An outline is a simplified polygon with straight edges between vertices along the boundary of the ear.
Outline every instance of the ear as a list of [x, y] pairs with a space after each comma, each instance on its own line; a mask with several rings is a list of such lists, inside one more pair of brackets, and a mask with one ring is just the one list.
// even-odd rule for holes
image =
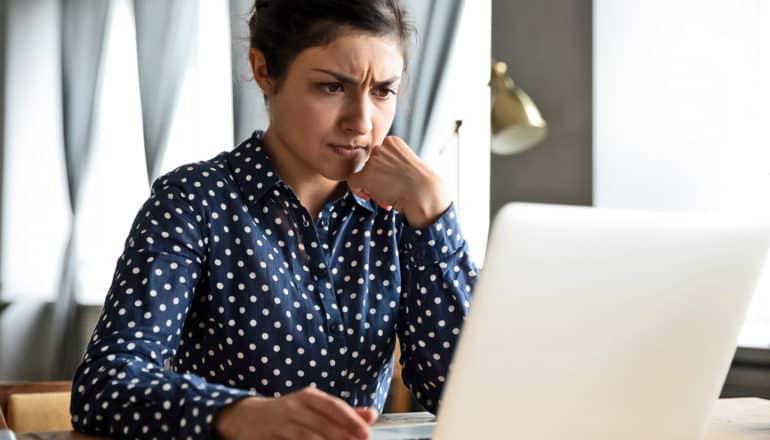
[[269, 96], [272, 94], [273, 82], [269, 76], [266, 61], [263, 52], [260, 50], [252, 47], [249, 51], [249, 60], [251, 65], [254, 78], [265, 96]]

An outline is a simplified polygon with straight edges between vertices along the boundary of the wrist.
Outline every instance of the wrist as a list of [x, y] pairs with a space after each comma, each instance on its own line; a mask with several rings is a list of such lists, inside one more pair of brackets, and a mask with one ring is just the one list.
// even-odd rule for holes
[[451, 200], [444, 187], [443, 183], [438, 175], [429, 171], [422, 182], [416, 183], [414, 187], [418, 189], [412, 193], [412, 197], [406, 205], [403, 212], [409, 225], [415, 228], [423, 228], [432, 224], [450, 207]]
[[218, 438], [227, 439], [233, 438], [237, 433], [237, 421], [241, 418], [241, 412], [246, 411], [249, 407], [260, 404], [266, 398], [252, 396], [246, 397], [223, 407], [216, 414], [213, 422], [213, 426]]

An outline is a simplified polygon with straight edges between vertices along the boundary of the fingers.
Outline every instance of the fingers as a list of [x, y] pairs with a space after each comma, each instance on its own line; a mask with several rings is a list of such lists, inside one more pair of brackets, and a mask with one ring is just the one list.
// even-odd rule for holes
[[[352, 177], [348, 182], [349, 189], [355, 194], [361, 198], [368, 201], [372, 199], [372, 197], [363, 187], [359, 186], [355, 186], [356, 182], [355, 183]], [[375, 199], [375, 201], [379, 206], [388, 211], [393, 210], [393, 205], [383, 202], [379, 200]]]
[[384, 210], [390, 211], [403, 205], [405, 196], [408, 192], [418, 189], [414, 187], [415, 181], [419, 185], [420, 180], [413, 176], [423, 177], [422, 166], [418, 157], [402, 139], [396, 136], [388, 136], [383, 140], [382, 145], [372, 147], [366, 164], [360, 171], [348, 177], [347, 182], [351, 191], [358, 196], [366, 200], [372, 200]]
[[[355, 439], [359, 438], [356, 433], [352, 433], [348, 430], [336, 424], [323, 415], [317, 412], [304, 400], [302, 404], [307, 405], [303, 411], [296, 411], [291, 414], [294, 418], [296, 424], [305, 428], [309, 431], [315, 434], [320, 438], [337, 439]], [[306, 438], [305, 436], [295, 438]]]
[[312, 387], [308, 387], [301, 391], [306, 399], [306, 403], [315, 411], [323, 416], [327, 419], [333, 421], [339, 426], [356, 438], [366, 439], [368, 436], [368, 423], [351, 407], [343, 400], [325, 393]]
[[[326, 440], [326, 438], [332, 438], [330, 437], [324, 437], [302, 426], [296, 425], [292, 425], [284, 428], [281, 432], [281, 438], [284, 440], [307, 439], [312, 440]], [[344, 437], [338, 437], [341, 438], [346, 438]]]
[[273, 438], [315, 440], [366, 440], [369, 436], [369, 425], [376, 417], [376, 412], [366, 408], [354, 409], [343, 400], [325, 393], [313, 387], [309, 387], [279, 398], [267, 398], [247, 397], [225, 408], [218, 414], [215, 422], [218, 435], [224, 439], [257, 438]]
[[358, 407], [354, 408], [355, 412], [369, 424], [373, 424], [378, 418], [378, 414], [376, 410], [372, 408], [364, 407]]
[[413, 160], [418, 158], [410, 146], [401, 138], [397, 136], [387, 136], [383, 141], [382, 147], [386, 146], [390, 148], [382, 148], [378, 151], [381, 153], [388, 153], [389, 156], [397, 156], [402, 160]]
[[371, 196], [364, 189], [360, 187], [354, 187], [351, 182], [350, 179], [348, 182], [349, 188], [351, 191], [359, 197], [365, 200], [370, 200]]

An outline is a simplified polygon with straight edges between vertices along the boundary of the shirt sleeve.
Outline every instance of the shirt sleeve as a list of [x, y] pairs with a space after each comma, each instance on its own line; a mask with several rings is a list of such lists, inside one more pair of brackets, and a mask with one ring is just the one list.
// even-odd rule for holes
[[401, 352], [402, 379], [421, 405], [436, 414], [460, 330], [469, 310], [472, 290], [477, 276], [477, 269], [468, 252], [467, 244], [461, 234], [453, 204], [434, 224], [424, 228], [413, 228], [404, 222], [400, 243], [402, 283], [401, 288], [398, 328]]
[[245, 391], [210, 383], [197, 375], [176, 373], [170, 365], [177, 354], [185, 321], [193, 303], [193, 293], [205, 261], [205, 245], [206, 215], [192, 206], [193, 195], [186, 193], [182, 187], [165, 179], [156, 181], [152, 195], [137, 215], [117, 266], [104, 306], [81, 363], [74, 376], [71, 403], [72, 423], [76, 430], [119, 438], [211, 438], [213, 434], [212, 420], [220, 408], [250, 394]]

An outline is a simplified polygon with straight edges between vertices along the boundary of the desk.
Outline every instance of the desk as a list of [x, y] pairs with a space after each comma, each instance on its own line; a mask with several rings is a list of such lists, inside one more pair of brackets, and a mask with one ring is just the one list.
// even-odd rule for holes
[[[751, 398], [738, 398], [736, 399], [720, 399], [715, 406], [705, 440], [770, 440], [770, 400]], [[18, 440], [96, 440], [102, 438], [71, 432], [56, 432], [58, 433], [22, 434], [17, 436]]]
[[712, 414], [709, 428], [705, 440], [770, 440], [770, 400], [754, 398], [735, 398], [733, 399], [720, 399], [715, 406]]

